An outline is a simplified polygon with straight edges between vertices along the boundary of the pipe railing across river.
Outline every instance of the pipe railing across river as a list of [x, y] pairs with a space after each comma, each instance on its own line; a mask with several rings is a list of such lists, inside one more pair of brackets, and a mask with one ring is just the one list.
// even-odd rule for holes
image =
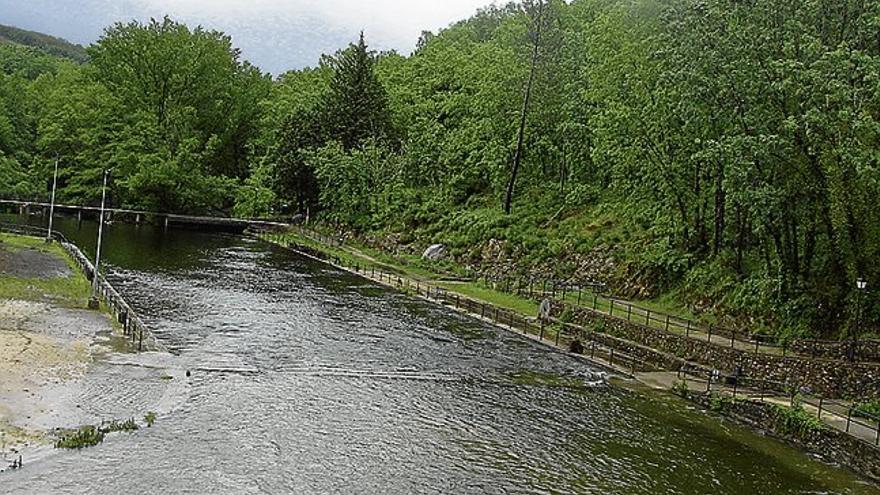
[[[97, 294], [122, 328], [124, 336], [140, 351], [144, 351], [145, 338], [149, 347], [159, 347], [158, 343], [151, 339], [150, 333], [140, 317], [100, 272], [97, 283]], [[87, 279], [94, 285], [94, 267], [92, 263], [76, 245], [70, 242], [60, 232], [54, 231], [51, 237], [63, 248], [79, 267]], [[16, 234], [44, 238], [48, 237], [48, 230], [38, 227], [5, 223], [0, 223], [0, 231]]]

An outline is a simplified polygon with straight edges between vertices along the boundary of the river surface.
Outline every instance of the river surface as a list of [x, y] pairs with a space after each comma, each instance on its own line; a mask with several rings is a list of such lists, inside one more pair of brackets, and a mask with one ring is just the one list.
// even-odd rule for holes
[[[583, 386], [583, 376], [590, 370], [581, 362], [430, 303], [404, 295], [264, 243], [236, 236], [113, 224], [106, 231], [105, 266], [110, 277], [172, 355], [164, 359], [192, 372], [177, 405], [159, 417], [153, 427], [109, 436], [103, 444], [78, 451], [58, 451], [19, 470], [0, 473], [0, 493], [119, 494], [151, 493], [234, 494], [765, 494], [878, 493], [845, 470], [825, 465], [776, 441], [758, 436], [664, 394]], [[94, 246], [95, 225], [60, 219], [57, 227], [91, 254]], [[138, 389], [137, 376], [119, 376], [102, 384], [119, 402]]]

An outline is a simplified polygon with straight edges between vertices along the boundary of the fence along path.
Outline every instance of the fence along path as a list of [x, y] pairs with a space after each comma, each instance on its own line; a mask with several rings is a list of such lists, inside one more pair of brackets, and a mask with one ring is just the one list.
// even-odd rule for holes
[[[115, 319], [122, 327], [123, 335], [129, 339], [133, 347], [140, 351], [145, 349], [164, 350], [162, 346], [155, 339], [140, 317], [106, 279], [103, 274], [98, 274], [98, 294]], [[70, 242], [61, 234], [53, 231], [52, 237], [68, 254], [76, 263], [90, 282], [94, 283], [94, 267], [92, 263], [76, 245]], [[48, 230], [37, 227], [4, 223], [0, 223], [0, 231], [16, 234], [45, 238], [48, 234]]]
[[[689, 319], [644, 307], [623, 299], [601, 294], [596, 288], [603, 284], [572, 285], [555, 280], [518, 277], [501, 277], [493, 278], [483, 275], [469, 277], [487, 288], [534, 300], [548, 298], [657, 329], [722, 346], [750, 352], [784, 356], [792, 355], [832, 361], [853, 361], [880, 362], [880, 341], [874, 340], [842, 341], [814, 339], [795, 339], [790, 342], [774, 343], [769, 338], [719, 326], [701, 324]], [[300, 235], [318, 243], [346, 250], [355, 256], [381, 264], [355, 249], [348, 246], [340, 240], [300, 226], [290, 226]]]
[[660, 380], [666, 388], [671, 388], [675, 381], [669, 382], [672, 378], [688, 387], [695, 386], [694, 390], [703, 390], [706, 394], [737, 399], [758, 401], [786, 407], [801, 407], [828, 426], [853, 437], [875, 448], [880, 449], [880, 417], [857, 409], [856, 405], [849, 401], [826, 398], [812, 394], [809, 390], [792, 388], [783, 383], [764, 380], [757, 380], [746, 377], [721, 374], [698, 367], [685, 367], [676, 372], [664, 372], [665, 377], [651, 377]]
[[[590, 358], [594, 365], [631, 377], [637, 370], [645, 370], [646, 364], [640, 360], [604, 344], [596, 334], [583, 332], [569, 325], [550, 325], [538, 318], [528, 317], [516, 311], [453, 292], [424, 280], [418, 279], [389, 270], [383, 270], [381, 263], [370, 260], [364, 263], [343, 258], [327, 252], [314, 252], [306, 246], [300, 245], [278, 233], [261, 233], [261, 238], [309, 257], [317, 259], [405, 293], [413, 294], [497, 325], [546, 345], [567, 348], [576, 340], [583, 344], [582, 356]], [[309, 240], [340, 248], [340, 241], [324, 236], [316, 235]]]
[[[812, 395], [807, 390], [794, 390], [786, 384], [741, 376], [723, 375], [707, 367], [694, 364], [684, 366], [678, 371], [662, 371], [649, 367], [642, 361], [606, 345], [597, 339], [603, 334], [584, 330], [570, 324], [548, 325], [539, 319], [526, 317], [517, 312], [458, 294], [424, 281], [377, 268], [377, 263], [363, 264], [325, 252], [315, 253], [305, 251], [281, 235], [265, 232], [263, 238], [282, 246], [407, 293], [411, 293], [454, 308], [549, 345], [566, 348], [575, 340], [583, 341], [583, 355], [590, 358], [593, 363], [616, 372], [636, 377], [645, 382], [668, 390], [678, 381], [710, 394], [746, 400], [754, 400], [790, 407], [798, 404], [830, 427], [850, 435], [874, 448], [880, 448], [880, 417], [858, 412], [854, 404], [848, 401], [827, 399]], [[315, 235], [311, 240], [340, 248], [340, 241], [324, 236]]]

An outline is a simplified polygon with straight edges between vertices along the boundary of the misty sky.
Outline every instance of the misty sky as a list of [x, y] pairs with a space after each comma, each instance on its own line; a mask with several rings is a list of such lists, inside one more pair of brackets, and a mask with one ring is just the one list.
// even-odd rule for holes
[[244, 58], [275, 75], [288, 69], [315, 65], [321, 53], [332, 53], [355, 39], [360, 30], [365, 30], [369, 45], [378, 50], [394, 49], [406, 55], [411, 52], [422, 30], [437, 30], [453, 22], [470, 16], [480, 7], [490, 4], [492, 0], [76, 0], [0, 0], [0, 23], [51, 34], [85, 46], [98, 39], [105, 27], [116, 21], [147, 20], [151, 17], [160, 18], [167, 14], [192, 26], [200, 24], [208, 28], [221, 30], [232, 36], [234, 44], [242, 50]]

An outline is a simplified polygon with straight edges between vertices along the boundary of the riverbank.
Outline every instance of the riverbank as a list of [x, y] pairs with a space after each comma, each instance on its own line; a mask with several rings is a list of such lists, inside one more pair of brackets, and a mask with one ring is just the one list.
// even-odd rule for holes
[[[308, 235], [304, 230], [260, 234], [262, 239], [336, 265], [341, 268], [388, 286], [447, 305], [476, 318], [487, 320], [501, 327], [576, 357], [586, 359], [598, 367], [638, 381], [636, 388], [646, 387], [653, 390], [676, 391], [678, 371], [687, 368], [702, 369], [706, 367], [659, 350], [650, 348], [609, 335], [598, 337], [595, 331], [569, 324], [572, 315], [554, 309], [555, 303], [543, 304], [542, 311], [560, 318], [535, 319], [530, 309], [539, 307], [531, 296], [517, 296], [482, 286], [476, 292], [471, 281], [448, 281], [448, 274], [436, 274], [421, 268], [415, 269], [395, 264], [329, 238]], [[730, 416], [819, 456], [828, 463], [838, 463], [840, 459], [859, 459], [859, 462], [849, 463], [849, 467], [875, 483], [880, 481], [880, 453], [873, 444], [871, 434], [880, 430], [880, 425], [870, 432], [851, 432], [847, 416], [845, 431], [839, 423], [840, 414], [827, 413], [823, 418], [821, 402], [811, 422], [805, 419], [812, 413], [795, 404], [793, 397], [789, 405], [783, 400], [769, 400], [769, 406], [809, 425], [816, 424], [823, 435], [821, 441], [799, 439], [791, 435], [792, 422], [755, 421], [754, 417], [764, 406], [725, 410]], [[710, 391], [713, 379], [708, 378], [705, 394], [677, 394], [703, 407], [716, 404]], [[743, 387], [739, 396], [758, 395], [758, 391]], [[761, 405], [767, 394], [761, 387]], [[660, 355], [661, 359], [645, 358], [653, 354]], [[800, 428], [802, 423], [796, 423], [793, 428]], [[630, 387], [630, 383], [622, 382], [623, 386]]]
[[[126, 419], [134, 415], [143, 416], [151, 405], [135, 401], [126, 408], [106, 408], [105, 398], [121, 392], [116, 362], [126, 367], [124, 356], [130, 355], [132, 344], [123, 336], [121, 326], [111, 319], [104, 306], [98, 310], [87, 309], [90, 285], [74, 260], [58, 245], [34, 237], [0, 234], [0, 372], [0, 471], [22, 462], [29, 462], [52, 451], [52, 444], [67, 430], [112, 419]], [[161, 377], [182, 379], [182, 373], [160, 367], [146, 373], [165, 389], [170, 388]], [[149, 359], [134, 357], [134, 362]]]

